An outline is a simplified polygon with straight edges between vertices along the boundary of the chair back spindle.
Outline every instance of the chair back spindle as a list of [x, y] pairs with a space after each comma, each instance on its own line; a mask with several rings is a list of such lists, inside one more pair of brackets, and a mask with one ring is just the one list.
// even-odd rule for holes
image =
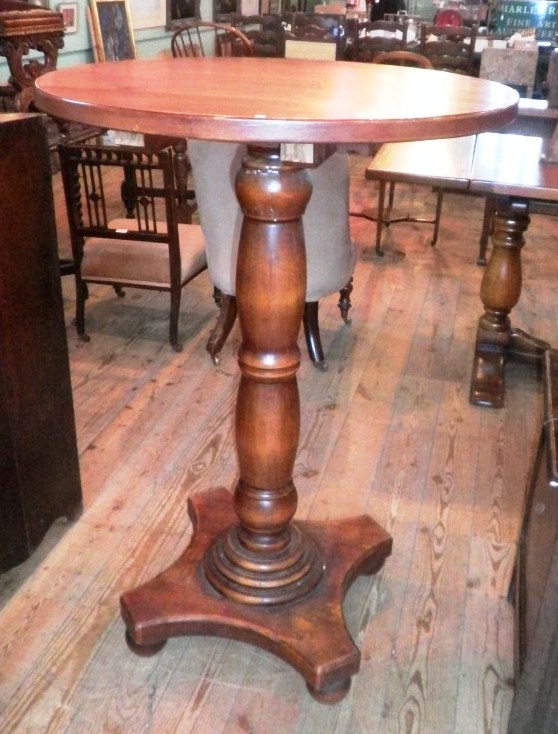
[[240, 31], [228, 24], [215, 23], [208, 21], [192, 21], [181, 26], [175, 30], [171, 38], [171, 52], [174, 57], [203, 57], [211, 54], [206, 54], [206, 48], [209, 47], [213, 55], [222, 57], [239, 56], [252, 56], [252, 45], [249, 39]]
[[[172, 346], [178, 351], [178, 315], [182, 288], [206, 267], [205, 249], [201, 228], [197, 225], [179, 223], [172, 148], [150, 151], [140, 147], [84, 143], [59, 145], [60, 165], [66, 201], [76, 280], [76, 325], [79, 337], [86, 342], [84, 306], [87, 295], [87, 283], [110, 283], [121, 296], [123, 286], [169, 291], [171, 298], [169, 335]], [[123, 205], [117, 191], [122, 172], [125, 171], [129, 194], [127, 206], [132, 209], [132, 216], [122, 217]]]

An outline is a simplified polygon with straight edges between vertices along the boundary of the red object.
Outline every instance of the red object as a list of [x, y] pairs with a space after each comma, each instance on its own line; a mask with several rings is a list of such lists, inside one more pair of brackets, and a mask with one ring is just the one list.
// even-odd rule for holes
[[436, 15], [434, 21], [434, 25], [438, 26], [442, 26], [446, 25], [448, 26], [459, 27], [463, 25], [462, 18], [459, 12], [453, 9], [441, 9]]

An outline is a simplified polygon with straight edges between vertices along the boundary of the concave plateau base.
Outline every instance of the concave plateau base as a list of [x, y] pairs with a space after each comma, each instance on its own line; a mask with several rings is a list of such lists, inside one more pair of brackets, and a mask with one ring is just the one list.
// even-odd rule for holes
[[368, 516], [328, 522], [297, 521], [296, 526], [314, 540], [324, 561], [325, 571], [317, 586], [298, 601], [272, 606], [256, 606], [230, 601], [214, 590], [204, 576], [203, 557], [214, 539], [238, 522], [232, 502], [233, 497], [226, 489], [220, 488], [191, 498], [187, 505], [194, 527], [192, 543], [179, 559], [159, 576], [122, 596], [121, 606], [129, 647], [139, 655], [155, 654], [170, 637], [190, 635], [212, 635], [247, 642], [275, 654], [292, 666], [305, 678], [309, 691], [320, 702], [333, 703], [344, 697], [349, 690], [351, 678], [359, 669], [360, 653], [347, 631], [342, 612], [342, 603], [347, 590], [356, 576], [377, 573], [391, 552], [392, 540], [386, 531]]

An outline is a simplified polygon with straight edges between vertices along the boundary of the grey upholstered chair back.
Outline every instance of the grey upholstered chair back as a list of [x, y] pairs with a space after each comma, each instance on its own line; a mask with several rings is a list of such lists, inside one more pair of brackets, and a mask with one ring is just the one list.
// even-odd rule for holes
[[[209, 277], [215, 286], [225, 294], [234, 295], [236, 262], [242, 215], [234, 189], [234, 180], [246, 150], [244, 144], [189, 140], [188, 146], [199, 216], [206, 244]], [[346, 153], [336, 153], [319, 167], [310, 171], [313, 183], [313, 193], [303, 219], [307, 256], [307, 285], [306, 302], [316, 301], [345, 287], [352, 274], [355, 258], [349, 230], [349, 176], [348, 159]]]

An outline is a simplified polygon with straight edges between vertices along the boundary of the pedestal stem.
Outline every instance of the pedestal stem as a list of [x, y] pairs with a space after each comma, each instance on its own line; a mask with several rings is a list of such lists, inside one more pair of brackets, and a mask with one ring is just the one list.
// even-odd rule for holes
[[499, 408], [503, 406], [505, 393], [504, 374], [505, 360], [511, 358], [531, 362], [540, 362], [542, 355], [549, 345], [543, 341], [511, 326], [510, 313], [519, 300], [522, 284], [521, 250], [525, 243], [524, 236], [529, 224], [528, 200], [502, 196], [497, 198], [494, 213], [493, 247], [481, 287], [481, 297], [485, 310], [479, 321], [473, 366], [470, 395], [470, 402], [475, 405]]
[[240, 475], [233, 502], [240, 523], [212, 546], [205, 563], [206, 575], [211, 584], [228, 598], [250, 604], [275, 604], [300, 598], [318, 583], [323, 569], [315, 545], [291, 524], [297, 505], [297, 496], [292, 477], [299, 437], [300, 411], [296, 374], [300, 363], [300, 353], [297, 342], [301, 324], [306, 290], [306, 263], [303, 230], [301, 218], [311, 194], [311, 181], [306, 171], [295, 165], [281, 162], [278, 148], [251, 147], [237, 178], [236, 190], [244, 216], [238, 255], [236, 292], [242, 340], [239, 356], [241, 375], [236, 414], [236, 437]]

